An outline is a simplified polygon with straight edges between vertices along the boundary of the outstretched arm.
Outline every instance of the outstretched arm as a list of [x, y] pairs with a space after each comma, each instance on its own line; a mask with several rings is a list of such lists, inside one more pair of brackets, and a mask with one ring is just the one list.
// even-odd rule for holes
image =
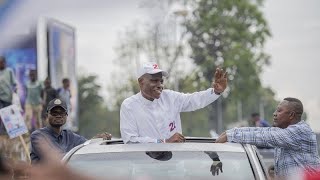
[[226, 89], [227, 85], [227, 72], [220, 68], [216, 68], [216, 69], [212, 83], [212, 90], [211, 88], [205, 91], [196, 92], [192, 94], [182, 94], [178, 97], [176, 101], [177, 106], [175, 107], [179, 107], [179, 112], [182, 112], [193, 111], [204, 107], [215, 101], [224, 90]]
[[275, 127], [255, 128], [256, 127], [251, 128], [245, 127], [247, 128], [234, 128], [223, 133], [221, 135], [216, 141], [216, 143], [232, 142], [241, 143], [245, 143], [254, 145], [258, 146], [269, 147], [280, 147], [294, 149], [298, 149], [300, 140], [297, 136], [292, 136], [292, 134], [298, 133], [296, 132], [292, 132], [294, 131], [289, 128], [283, 129]]

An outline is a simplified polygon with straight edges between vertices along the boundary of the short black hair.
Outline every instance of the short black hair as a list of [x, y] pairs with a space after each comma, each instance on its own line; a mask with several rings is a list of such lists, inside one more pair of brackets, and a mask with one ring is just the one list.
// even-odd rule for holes
[[260, 116], [260, 114], [255, 112], [251, 114], [251, 117], [255, 117]]
[[301, 116], [303, 113], [303, 106], [302, 102], [298, 99], [296, 98], [288, 97], [283, 99], [289, 102], [289, 106], [291, 110], [295, 112], [295, 113], [301, 117]]
[[65, 83], [69, 82], [71, 81], [67, 78], [63, 78], [62, 82]]
[[0, 60], [4, 60], [2, 61], [6, 62], [6, 60], [5, 56], [0, 56]]

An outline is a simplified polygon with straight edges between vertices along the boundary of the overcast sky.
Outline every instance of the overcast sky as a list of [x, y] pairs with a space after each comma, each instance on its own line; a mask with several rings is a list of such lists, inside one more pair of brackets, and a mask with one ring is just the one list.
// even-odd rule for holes
[[[320, 131], [320, 84], [318, 78], [320, 78], [320, 63], [319, 59], [320, 47], [320, 12], [318, 9], [320, 6], [320, 0], [278, 0], [280, 1], [266, 0], [265, 5], [264, 12], [273, 36], [267, 43], [266, 50], [271, 56], [272, 65], [265, 70], [262, 76], [263, 85], [271, 87], [276, 93], [276, 97], [280, 100], [289, 96], [296, 97], [302, 100], [308, 115], [309, 122], [314, 130]], [[99, 75], [99, 79], [104, 88], [108, 85], [110, 78], [113, 65], [113, 61], [116, 57], [113, 49], [117, 43], [117, 34], [122, 31], [127, 27], [132, 26], [137, 20], [141, 21], [149, 16], [145, 9], [139, 7], [140, 0], [92, 0], [88, 1], [84, 0], [71, 0], [67, 1], [59, 0], [54, 1], [34, 0], [27, 0], [25, 3], [17, 7], [20, 13], [16, 12], [9, 17], [20, 20], [10, 22], [10, 27], [15, 27], [23, 25], [38, 18], [40, 16], [52, 17], [67, 23], [77, 29], [77, 60], [78, 66], [90, 73], [94, 73]], [[23, 32], [28, 31], [20, 28], [10, 28], [13, 29], [19, 29]]]
[[303, 103], [308, 114], [309, 121], [313, 129], [320, 131], [320, 80], [319, 82], [320, 74], [320, 32], [320, 13], [319, 9], [320, 5], [320, 0], [284, 0], [274, 1], [270, 0], [265, 2], [265, 16], [271, 29], [273, 36], [267, 43], [266, 51], [272, 56], [272, 65], [266, 69], [262, 76], [263, 84], [272, 88], [276, 93], [278, 98], [281, 99], [290, 96], [299, 98]]

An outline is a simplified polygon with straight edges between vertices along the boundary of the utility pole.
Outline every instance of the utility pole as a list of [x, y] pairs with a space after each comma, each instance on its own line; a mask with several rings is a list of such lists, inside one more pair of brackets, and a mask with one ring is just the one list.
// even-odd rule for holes
[[217, 104], [217, 133], [220, 134], [223, 132], [223, 117], [222, 113], [223, 115], [222, 110], [222, 97], [220, 97], [219, 99], [218, 97]]
[[259, 112], [261, 119], [265, 119], [264, 105], [264, 103], [262, 99], [260, 99], [259, 106]]
[[242, 121], [242, 102], [243, 101], [239, 100], [237, 102], [237, 116], [238, 122]]

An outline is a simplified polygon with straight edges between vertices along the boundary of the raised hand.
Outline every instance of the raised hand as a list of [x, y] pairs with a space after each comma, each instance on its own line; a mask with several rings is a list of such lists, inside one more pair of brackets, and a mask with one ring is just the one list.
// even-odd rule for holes
[[228, 83], [227, 80], [227, 72], [224, 72], [223, 69], [217, 68], [216, 69], [214, 76], [214, 81], [212, 83], [212, 88], [214, 88], [214, 92], [217, 94], [219, 94], [223, 92], [226, 88]]

